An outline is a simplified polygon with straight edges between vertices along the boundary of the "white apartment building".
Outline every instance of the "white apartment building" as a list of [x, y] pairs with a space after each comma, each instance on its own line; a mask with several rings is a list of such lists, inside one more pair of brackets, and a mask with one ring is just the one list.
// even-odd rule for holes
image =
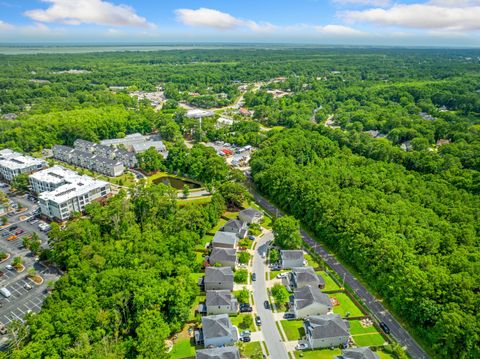
[[82, 212], [86, 205], [97, 199], [105, 197], [110, 193], [110, 183], [97, 180], [85, 175], [81, 175], [60, 166], [56, 166], [51, 168], [40, 171], [30, 176], [30, 182], [34, 191], [40, 193], [39, 198], [39, 203], [42, 214], [50, 218], [63, 221], [71, 217], [74, 212]]
[[20, 153], [13, 151], [9, 149], [0, 150], [0, 173], [6, 180], [11, 181], [15, 177], [20, 174], [24, 173], [28, 174], [41, 169], [47, 167], [47, 162], [41, 159], [34, 158], [30, 156], [25, 156]]

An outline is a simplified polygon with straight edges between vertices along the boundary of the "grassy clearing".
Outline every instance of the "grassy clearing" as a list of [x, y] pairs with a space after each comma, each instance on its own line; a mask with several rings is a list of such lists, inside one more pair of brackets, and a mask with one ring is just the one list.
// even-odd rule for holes
[[289, 270], [280, 270], [278, 271], [270, 271], [270, 278], [271, 280], [275, 279], [278, 274], [283, 273], [289, 272]]
[[314, 350], [300, 351], [296, 351], [294, 352], [295, 356], [296, 359], [302, 358], [309, 359], [331, 359], [336, 357], [337, 356], [341, 355], [341, 350], [339, 349], [333, 349], [335, 350], [327, 349], [324, 349], [320, 350]]
[[200, 295], [196, 297], [194, 302], [190, 310], [188, 320], [190, 322], [194, 321], [196, 319], [195, 316], [196, 311], [200, 303], [201, 303], [205, 302], [206, 298], [206, 296], [204, 295]]
[[340, 286], [336, 283], [332, 277], [324, 271], [317, 271], [316, 273], [322, 277], [324, 279], [325, 283], [325, 289], [324, 287], [323, 291], [329, 291], [340, 290]]
[[238, 216], [238, 212], [230, 212], [228, 211], [224, 213], [223, 216], [230, 219], [236, 219]]
[[195, 356], [195, 346], [193, 343], [193, 338], [190, 337], [187, 332], [183, 331], [183, 332], [178, 334], [178, 337], [169, 356], [173, 359], [177, 359], [194, 358]]
[[214, 228], [210, 231], [208, 232], [213, 234], [215, 233], [222, 227], [227, 223], [227, 220], [226, 220], [222, 218], [221, 217], [219, 221]]
[[209, 196], [207, 197], [199, 197], [184, 199], [178, 199], [178, 202], [179, 206], [184, 206], [188, 204], [194, 203], [198, 205], [202, 204], [206, 204], [211, 202], [212, 198], [213, 197]]
[[339, 305], [333, 307], [334, 313], [339, 314], [343, 317], [346, 317], [348, 312], [350, 317], [360, 317], [365, 315], [362, 312], [348, 296], [348, 295], [342, 292], [338, 292], [340, 293], [329, 294], [329, 297], [335, 297], [339, 301]]
[[288, 341], [300, 340], [305, 334], [305, 333], [302, 320], [283, 320], [282, 319], [281, 324], [285, 332]]
[[[246, 314], [240, 314], [236, 316], [230, 316], [230, 319], [233, 325], [238, 327], [240, 331], [246, 330], [255, 331], [254, 320], [253, 315], [249, 313], [244, 313]], [[250, 325], [246, 327], [243, 325], [242, 324], [243, 321], [246, 316], [248, 316], [252, 317], [252, 321]]]
[[387, 353], [383, 351], [377, 351], [376, 353], [379, 357], [381, 359], [395, 359], [395, 357], [391, 354]]
[[379, 346], [383, 345], [386, 341], [382, 335], [378, 333], [373, 333], [371, 334], [361, 334], [352, 336], [354, 340], [358, 347], [365, 346]]
[[370, 333], [379, 333], [377, 329], [373, 325], [369, 327], [362, 327], [362, 326], [359, 320], [351, 320], [353, 321], [349, 321], [350, 327], [350, 331], [351, 335], [363, 334]]
[[239, 346], [242, 358], [248, 358], [261, 356], [262, 354], [261, 342], [252, 342], [248, 343], [241, 343]]

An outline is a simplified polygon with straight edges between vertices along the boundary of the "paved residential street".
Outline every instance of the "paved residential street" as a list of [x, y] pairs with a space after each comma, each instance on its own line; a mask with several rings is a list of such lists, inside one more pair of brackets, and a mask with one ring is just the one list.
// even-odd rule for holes
[[[427, 354], [415, 341], [412, 337], [375, 297], [361, 284], [355, 278], [335, 257], [331, 255], [302, 229], [301, 232], [304, 242], [311, 246], [314, 250], [341, 278], [345, 278], [345, 283], [349, 285], [356, 294], [360, 297], [362, 301], [374, 315], [378, 320], [386, 323], [390, 329], [392, 335], [401, 345], [405, 347], [410, 356], [415, 359], [424, 359], [429, 358]], [[270, 212], [278, 217], [284, 215], [277, 208], [264, 198], [257, 193], [249, 185], [249, 189], [258, 203]], [[270, 351], [270, 345], [267, 339], [267, 344]], [[258, 278], [263, 276], [256, 275]]]
[[265, 277], [266, 269], [265, 261], [262, 257], [262, 253], [266, 253], [267, 247], [266, 243], [273, 239], [273, 235], [270, 230], [268, 233], [258, 239], [257, 247], [256, 247], [253, 259], [253, 270], [256, 275], [256, 281], [252, 282], [253, 286], [253, 292], [257, 313], [260, 317], [262, 322], [261, 329], [271, 358], [278, 359], [289, 359], [287, 351], [276, 326], [274, 316], [271, 310], [266, 310], [263, 304], [268, 299], [267, 292], [267, 285]]

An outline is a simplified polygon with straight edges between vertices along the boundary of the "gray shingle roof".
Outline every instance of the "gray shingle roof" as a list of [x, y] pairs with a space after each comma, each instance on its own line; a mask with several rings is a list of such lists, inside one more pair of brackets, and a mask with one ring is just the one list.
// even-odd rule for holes
[[207, 306], [219, 306], [230, 305], [235, 299], [232, 294], [231, 291], [227, 290], [209, 290], [206, 294], [206, 302], [205, 302]]
[[294, 290], [294, 298], [297, 309], [301, 309], [315, 303], [319, 303], [328, 307], [332, 306], [330, 299], [325, 293], [323, 293], [317, 288], [307, 285], [307, 286]]
[[312, 339], [331, 338], [342, 336], [349, 336], [349, 328], [347, 323], [342, 319], [340, 315], [336, 314], [328, 314], [326, 315], [316, 316], [312, 316], [305, 320], [305, 325], [307, 329], [307, 333], [311, 335]]
[[222, 261], [235, 262], [236, 260], [236, 249], [232, 248], [214, 248], [211, 253], [210, 256], [210, 262], [224, 262]]
[[379, 358], [378, 354], [374, 353], [369, 347], [360, 347], [358, 348], [346, 349], [342, 351], [342, 356], [336, 358], [349, 359], [379, 359]]
[[196, 359], [240, 359], [240, 354], [238, 348], [235, 346], [227, 346], [229, 347], [217, 348], [197, 350], [196, 353]]
[[231, 246], [235, 246], [238, 240], [237, 234], [228, 232], [217, 231], [214, 236], [213, 239], [213, 244], [226, 244]]
[[284, 260], [291, 260], [304, 259], [304, 252], [301, 250], [282, 250], [280, 251], [281, 259]]
[[324, 280], [321, 276], [317, 275], [312, 267], [296, 267], [292, 269], [292, 273], [295, 277], [296, 279], [297, 287], [302, 287], [307, 284], [309, 284], [313, 282], [317, 283], [317, 285], [325, 285], [325, 281]]
[[228, 314], [221, 314], [219, 315], [206, 316], [202, 317], [202, 325], [203, 335], [204, 339], [223, 337], [232, 335], [232, 326]]
[[205, 282], [233, 282], [233, 272], [231, 268], [229, 267], [207, 267], [205, 270]]
[[239, 214], [243, 214], [242, 215], [251, 219], [255, 218], [259, 218], [263, 216], [263, 214], [259, 211], [253, 208], [248, 208], [239, 212]]
[[225, 227], [229, 227], [238, 231], [240, 231], [243, 227], [244, 229], [244, 222], [241, 221], [237, 219], [231, 219], [223, 226]]

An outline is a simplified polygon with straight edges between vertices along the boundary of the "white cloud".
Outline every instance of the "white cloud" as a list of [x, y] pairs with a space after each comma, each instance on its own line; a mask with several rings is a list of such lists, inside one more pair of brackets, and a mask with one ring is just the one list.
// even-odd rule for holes
[[359, 36], [367, 34], [361, 31], [347, 26], [330, 24], [331, 25], [319, 26], [315, 26], [315, 30], [321, 33], [328, 34], [328, 35], [345, 36]]
[[46, 9], [36, 9], [27, 11], [23, 14], [38, 22], [57, 23], [61, 23], [69, 25], [92, 24], [114, 26], [154, 27], [143, 17], [137, 15], [134, 9], [126, 5], [116, 5], [106, 1], [100, 0], [41, 0], [51, 5]]
[[376, 8], [360, 11], [347, 11], [339, 14], [340, 17], [351, 22], [366, 22], [376, 24], [421, 29], [457, 31], [469, 31], [480, 30], [480, 0], [433, 0], [429, 2], [421, 4], [396, 4], [387, 9]]
[[1, 20], [0, 21], [0, 30], [9, 30], [13, 28], [13, 26]]
[[221, 30], [227, 30], [242, 27], [246, 27], [253, 31], [258, 32], [271, 31], [277, 28], [276, 26], [267, 22], [258, 23], [251, 20], [245, 20], [237, 18], [227, 13], [213, 9], [205, 8], [200, 8], [198, 9], [180, 9], [174, 10], [177, 16], [177, 20], [183, 24], [190, 26], [211, 28]]
[[385, 7], [391, 4], [391, 0], [333, 0], [334, 3], [341, 5], [353, 5], [368, 6], [372, 6]]

